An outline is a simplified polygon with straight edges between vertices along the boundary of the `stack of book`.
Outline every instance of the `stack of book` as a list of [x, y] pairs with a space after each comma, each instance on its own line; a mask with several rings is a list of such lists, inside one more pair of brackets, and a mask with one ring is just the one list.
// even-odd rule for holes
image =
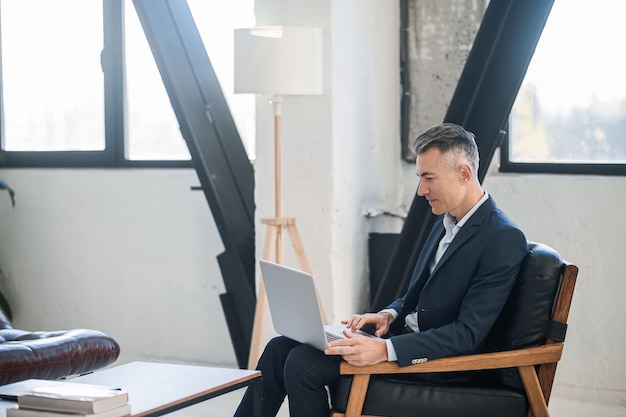
[[36, 387], [17, 395], [18, 408], [7, 408], [6, 413], [7, 417], [122, 417], [130, 415], [130, 406], [127, 392], [123, 390], [95, 385], [59, 381], [58, 383]]

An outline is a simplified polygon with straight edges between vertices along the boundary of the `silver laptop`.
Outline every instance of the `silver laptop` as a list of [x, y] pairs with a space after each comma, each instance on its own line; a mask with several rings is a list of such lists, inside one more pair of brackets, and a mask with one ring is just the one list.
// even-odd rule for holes
[[[346, 327], [341, 324], [324, 326], [322, 316], [313, 278], [311, 274], [289, 267], [260, 259], [261, 272], [266, 290], [270, 312], [275, 331], [280, 334], [296, 341], [310, 345], [323, 351], [329, 341], [345, 337], [342, 332]], [[374, 337], [365, 332], [357, 331], [361, 334]]]

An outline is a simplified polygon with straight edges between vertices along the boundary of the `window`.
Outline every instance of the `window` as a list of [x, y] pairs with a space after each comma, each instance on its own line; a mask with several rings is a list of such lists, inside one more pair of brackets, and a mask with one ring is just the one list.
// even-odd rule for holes
[[169, 99], [151, 52], [149, 45], [131, 1], [125, 1], [125, 23], [124, 27], [125, 41], [126, 95], [128, 126], [126, 134], [126, 156], [132, 160], [190, 160], [190, 154], [179, 130], [176, 117], [169, 103]]
[[503, 145], [501, 171], [626, 175], [626, 83], [623, 78], [626, 73], [626, 56], [622, 52], [621, 42], [626, 36], [626, 26], [622, 21], [626, 6], [611, 0], [601, 0], [591, 3], [581, 0], [555, 2], [511, 112], [509, 134]]
[[[82, 19], [71, 18], [64, 7], [61, 11], [53, 1], [14, 0], [1, 2], [2, 51], [3, 149], [9, 151], [40, 151], [103, 150], [105, 146], [104, 133], [104, 96], [102, 71], [99, 65], [99, 52], [103, 44], [103, 26], [102, 7], [97, 3], [78, 0], [67, 0], [62, 2]], [[76, 36], [77, 32], [85, 35]]]
[[[5, 166], [153, 166], [190, 167], [190, 156], [158, 70], [131, 0], [106, 0], [101, 2], [78, 0], [0, 0], [0, 37], [1, 155]], [[253, 0], [237, 0], [230, 2], [188, 0], [189, 6], [249, 154], [253, 155], [254, 117], [254, 96], [234, 96], [232, 84], [232, 41], [234, 28], [253, 25]]]

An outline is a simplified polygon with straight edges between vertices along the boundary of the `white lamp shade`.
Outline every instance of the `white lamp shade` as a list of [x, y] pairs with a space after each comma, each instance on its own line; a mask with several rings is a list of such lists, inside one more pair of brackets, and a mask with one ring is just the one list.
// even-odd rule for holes
[[321, 28], [268, 26], [251, 28], [239, 29], [234, 30], [234, 92], [279, 95], [316, 95], [323, 93], [322, 58], [322, 48], [323, 40]]

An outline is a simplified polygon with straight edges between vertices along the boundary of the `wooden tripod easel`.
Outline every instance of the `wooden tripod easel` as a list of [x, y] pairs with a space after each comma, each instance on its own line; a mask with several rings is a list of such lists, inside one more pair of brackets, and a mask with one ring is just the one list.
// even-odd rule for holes
[[[282, 264], [283, 260], [283, 232], [286, 228], [301, 270], [308, 273], [312, 271], [297, 228], [295, 218], [287, 218], [282, 216], [281, 192], [282, 188], [281, 181], [281, 121], [282, 97], [275, 96], [273, 100], [274, 110], [275, 145], [275, 199], [276, 217], [261, 219], [261, 223], [267, 226], [263, 255], [263, 259]], [[265, 332], [265, 317], [268, 306], [264, 283], [261, 277], [259, 281], [251, 343], [248, 361], [248, 369], [254, 369], [264, 346], [263, 340]], [[323, 322], [327, 325], [327, 318], [323, 308], [320, 304]]]

